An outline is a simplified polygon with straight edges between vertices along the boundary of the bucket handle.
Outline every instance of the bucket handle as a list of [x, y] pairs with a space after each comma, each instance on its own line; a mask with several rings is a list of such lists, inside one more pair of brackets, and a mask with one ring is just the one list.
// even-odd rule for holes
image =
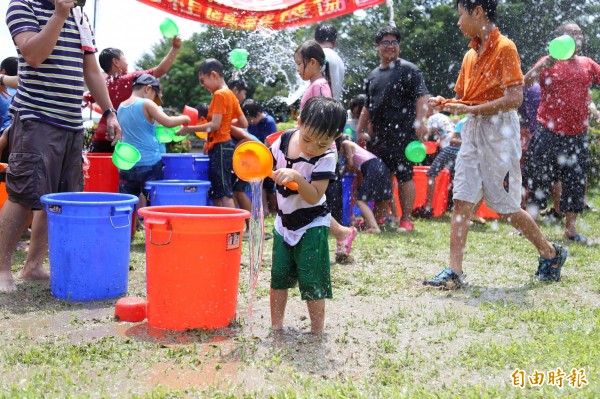
[[[165, 246], [170, 244], [172, 238], [173, 230], [172, 225], [169, 220], [165, 219], [157, 219], [147, 218], [144, 222], [148, 225], [150, 233], [150, 243], [157, 246]], [[151, 224], [152, 225], [162, 225], [167, 226], [167, 227], [169, 231], [169, 237], [167, 241], [168, 242], [161, 243], [157, 243], [153, 241]]]
[[193, 172], [198, 173], [196, 170], [196, 164], [202, 161], [202, 158], [198, 157], [194, 157], [192, 163], [192, 168]]
[[[110, 218], [111, 226], [116, 229], [125, 228], [129, 228], [131, 225], [131, 216], [132, 208], [128, 206], [122, 206], [120, 207], [115, 207], [111, 209], [111, 213]], [[113, 216], [119, 216], [121, 215], [126, 215], [127, 217], [127, 224], [125, 225], [120, 226], [116, 226], [113, 220]]]

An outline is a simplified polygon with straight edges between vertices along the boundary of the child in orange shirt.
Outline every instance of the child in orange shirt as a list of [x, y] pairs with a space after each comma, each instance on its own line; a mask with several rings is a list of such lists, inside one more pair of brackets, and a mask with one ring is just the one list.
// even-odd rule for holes
[[176, 134], [188, 134], [194, 132], [208, 132], [207, 141], [204, 148], [209, 157], [209, 179], [211, 183], [210, 197], [217, 207], [235, 207], [233, 196], [232, 181], [231, 176], [234, 145], [231, 139], [231, 132], [232, 120], [237, 119], [236, 126], [247, 129], [248, 123], [234, 94], [228, 87], [224, 79], [223, 73], [224, 69], [222, 64], [216, 59], [208, 59], [201, 63], [198, 69], [199, 83], [213, 94], [208, 113], [208, 122], [203, 124], [181, 128]]
[[532, 217], [520, 207], [521, 182], [520, 159], [521, 155], [519, 122], [516, 110], [523, 101], [523, 77], [520, 66], [520, 60], [515, 44], [500, 33], [495, 24], [497, 0], [458, 0], [459, 28], [465, 37], [471, 38], [470, 49], [464, 58], [455, 88], [456, 98], [447, 100], [440, 96], [430, 98], [429, 105], [455, 114], [467, 114], [471, 116], [462, 129], [462, 145], [457, 157], [453, 196], [454, 204], [451, 226], [449, 267], [433, 278], [423, 281], [424, 285], [448, 289], [457, 289], [465, 284], [462, 266], [471, 213], [474, 206], [483, 196], [488, 206], [517, 229], [535, 246], [539, 254], [539, 265], [534, 277], [540, 280], [558, 281], [567, 256], [566, 250], [561, 246], [546, 240]]

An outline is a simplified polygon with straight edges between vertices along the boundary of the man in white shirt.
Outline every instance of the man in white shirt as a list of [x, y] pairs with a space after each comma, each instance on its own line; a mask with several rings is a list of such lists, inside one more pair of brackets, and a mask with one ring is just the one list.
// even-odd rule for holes
[[339, 101], [341, 98], [343, 84], [345, 72], [345, 66], [343, 61], [334, 49], [337, 42], [337, 31], [334, 26], [327, 24], [318, 24], [315, 31], [314, 39], [320, 44], [323, 49], [330, 68], [331, 86], [333, 98]]

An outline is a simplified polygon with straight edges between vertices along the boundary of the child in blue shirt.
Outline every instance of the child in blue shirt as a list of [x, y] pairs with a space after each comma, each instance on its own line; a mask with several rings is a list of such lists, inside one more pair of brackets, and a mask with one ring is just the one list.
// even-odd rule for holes
[[133, 145], [141, 154], [141, 160], [130, 170], [119, 170], [119, 192], [139, 196], [147, 181], [163, 179], [163, 167], [159, 143], [156, 137], [156, 126], [157, 122], [166, 127], [174, 127], [190, 122], [190, 118], [185, 115], [168, 117], [159, 107], [163, 104], [160, 95], [160, 87], [158, 79], [148, 73], [137, 76], [133, 83], [133, 91], [131, 97], [122, 103], [119, 107], [117, 114], [122, 130], [122, 142]]

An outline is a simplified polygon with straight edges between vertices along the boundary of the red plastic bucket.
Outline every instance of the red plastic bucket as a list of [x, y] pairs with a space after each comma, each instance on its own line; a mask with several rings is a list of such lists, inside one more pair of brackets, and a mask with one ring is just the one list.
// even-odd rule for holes
[[[433, 196], [432, 207], [434, 217], [440, 217], [447, 211], [449, 196], [450, 172], [444, 167], [435, 179], [435, 184]], [[426, 205], [427, 196], [428, 178], [426, 174], [430, 166], [415, 166], [413, 169], [413, 179], [415, 186], [415, 200], [413, 210]], [[398, 216], [401, 217], [402, 213], [399, 199], [398, 186], [394, 177], [393, 193], [394, 199], [396, 203], [398, 211]]]
[[6, 190], [6, 186], [4, 182], [0, 182], [0, 208], [1, 210], [4, 204], [7, 200], [8, 198]]
[[149, 326], [173, 330], [200, 329], [214, 329], [228, 326], [235, 317], [236, 313], [243, 230], [250, 213], [241, 209], [194, 206], [152, 206], [138, 210], [139, 214], [144, 217], [146, 237], [147, 289], [147, 317]]
[[112, 154], [108, 153], [87, 153], [85, 156], [89, 162], [89, 168], [83, 172], [85, 181], [84, 188], [84, 192], [107, 192], [118, 193], [119, 174], [118, 170], [112, 161]]

